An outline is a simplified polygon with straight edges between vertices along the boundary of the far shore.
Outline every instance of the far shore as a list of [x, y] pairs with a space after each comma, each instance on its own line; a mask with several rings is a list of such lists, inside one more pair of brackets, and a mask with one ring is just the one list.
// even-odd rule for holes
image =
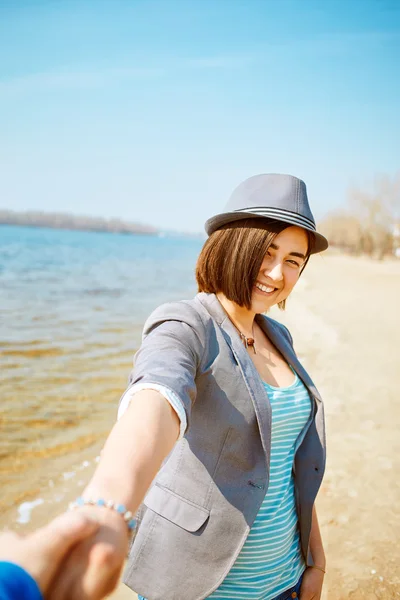
[[31, 227], [41, 227], [55, 229], [117, 233], [143, 235], [158, 235], [160, 231], [152, 226], [129, 222], [114, 218], [105, 218], [89, 216], [75, 215], [64, 213], [52, 213], [41, 211], [36, 211], [18, 212], [4, 209], [0, 209], [0, 225], [9, 225]]

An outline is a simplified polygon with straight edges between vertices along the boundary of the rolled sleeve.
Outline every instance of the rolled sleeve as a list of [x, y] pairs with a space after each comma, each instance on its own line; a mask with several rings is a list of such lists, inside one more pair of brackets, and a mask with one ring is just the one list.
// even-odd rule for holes
[[182, 402], [175, 393], [164, 386], [162, 386], [152, 383], [146, 383], [140, 384], [141, 383], [133, 385], [123, 395], [120, 402], [117, 419], [119, 420], [127, 410], [133, 397], [136, 393], [145, 389], [150, 389], [159, 392], [169, 403], [176, 413], [180, 421], [180, 429], [179, 440], [183, 437], [186, 431], [187, 425], [186, 413]]

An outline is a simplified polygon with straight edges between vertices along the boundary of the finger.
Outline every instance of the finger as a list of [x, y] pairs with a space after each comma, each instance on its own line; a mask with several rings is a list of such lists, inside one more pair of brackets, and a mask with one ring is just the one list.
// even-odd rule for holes
[[61, 558], [78, 542], [93, 534], [98, 529], [99, 525], [94, 519], [90, 519], [85, 515], [79, 513], [69, 512], [61, 515], [44, 527], [38, 530], [31, 535], [30, 543], [34, 544], [37, 551], [50, 558], [56, 561]]
[[[116, 582], [113, 586], [117, 572], [114, 548], [105, 542], [97, 541], [92, 547], [86, 542], [74, 549], [66, 561], [62, 565], [60, 572], [46, 597], [50, 600], [68, 600], [72, 598], [76, 600], [97, 600], [104, 597], [115, 587]], [[118, 581], [118, 570], [116, 581]]]
[[92, 537], [89, 541], [84, 541], [77, 545], [60, 565], [59, 569], [54, 578], [46, 596], [46, 600], [67, 600], [71, 598], [75, 600], [84, 600], [85, 597], [82, 590], [82, 578], [84, 573], [88, 566], [89, 544], [94, 542]]
[[51, 587], [51, 593], [48, 597], [54, 600], [96, 600], [103, 597], [114, 589], [125, 559], [128, 542], [125, 523], [119, 518], [115, 519], [114, 515], [106, 511], [100, 511], [98, 520], [102, 523], [98, 532], [89, 538], [84, 540], [75, 547], [63, 563]]

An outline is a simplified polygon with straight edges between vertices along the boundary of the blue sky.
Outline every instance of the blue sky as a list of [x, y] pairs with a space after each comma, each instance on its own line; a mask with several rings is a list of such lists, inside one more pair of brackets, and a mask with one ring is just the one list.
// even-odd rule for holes
[[400, 57], [400, 3], [395, 0], [22, 0], [0, 0], [0, 207], [18, 210], [39, 209], [124, 218], [174, 230], [201, 231], [206, 218], [221, 211], [233, 188], [246, 177], [263, 172], [293, 173], [306, 181], [313, 210], [317, 219], [344, 203], [349, 185], [369, 186], [375, 173], [396, 173], [400, 168], [400, 81], [398, 65]]

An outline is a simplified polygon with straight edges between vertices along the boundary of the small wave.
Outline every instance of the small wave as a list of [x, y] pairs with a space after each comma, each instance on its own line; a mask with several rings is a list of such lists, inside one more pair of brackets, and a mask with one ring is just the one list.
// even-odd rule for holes
[[54, 347], [49, 347], [45, 348], [30, 349], [20, 348], [16, 348], [12, 349], [0, 350], [0, 356], [11, 356], [29, 358], [38, 358], [52, 356], [60, 356], [65, 354], [65, 352], [62, 348]]
[[57, 420], [49, 419], [39, 418], [37, 419], [25, 419], [24, 424], [26, 427], [34, 429], [36, 428], [49, 429], [63, 429], [71, 427], [75, 427], [80, 423], [80, 419], [76, 418], [72, 418], [56, 419]]
[[[29, 341], [24, 341], [23, 346], [35, 346], [40, 345], [44, 343], [44, 340], [27, 340]], [[15, 346], [15, 342], [3, 341], [2, 341], [0, 345], [0, 348], [12, 348], [12, 350]]]
[[62, 443], [51, 447], [36, 449], [22, 449], [17, 452], [12, 452], [13, 462], [1, 467], [0, 468], [0, 474], [8, 475], [10, 473], [24, 472], [29, 466], [29, 459], [35, 459], [55, 457], [68, 455], [69, 453], [87, 448], [93, 445], [101, 439], [104, 440], [106, 436], [106, 432], [100, 432], [100, 433], [84, 435], [70, 442]]
[[64, 499], [65, 495], [66, 494], [58, 494], [54, 496], [53, 501], [57, 503], [61, 502]]
[[34, 508], [44, 503], [44, 499], [39, 498], [31, 502], [25, 502], [20, 505], [18, 509], [19, 516], [17, 520], [18, 523], [23, 524], [29, 523], [31, 517], [31, 513]]
[[123, 326], [119, 327], [106, 327], [102, 329], [101, 330], [102, 333], [110, 333], [117, 334], [124, 333], [127, 331], [127, 327], [121, 327]]

